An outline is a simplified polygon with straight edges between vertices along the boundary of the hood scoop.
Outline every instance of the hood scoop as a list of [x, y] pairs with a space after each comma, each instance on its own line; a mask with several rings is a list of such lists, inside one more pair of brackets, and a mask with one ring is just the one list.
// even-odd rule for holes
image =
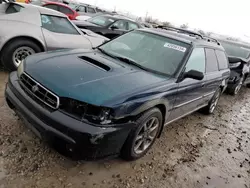
[[111, 68], [108, 66], [96, 60], [86, 56], [80, 56], [79, 58], [94, 66], [98, 68], [106, 71], [110, 71]]

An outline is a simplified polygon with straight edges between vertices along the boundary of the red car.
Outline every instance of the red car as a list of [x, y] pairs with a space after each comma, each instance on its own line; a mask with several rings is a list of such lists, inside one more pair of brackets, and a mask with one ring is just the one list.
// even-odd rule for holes
[[68, 6], [62, 3], [54, 2], [49, 2], [43, 5], [42, 6], [47, 8], [55, 10], [61, 12], [65, 14], [69, 17], [70, 20], [75, 20], [78, 15], [79, 17], [79, 15], [76, 11], [72, 9]]

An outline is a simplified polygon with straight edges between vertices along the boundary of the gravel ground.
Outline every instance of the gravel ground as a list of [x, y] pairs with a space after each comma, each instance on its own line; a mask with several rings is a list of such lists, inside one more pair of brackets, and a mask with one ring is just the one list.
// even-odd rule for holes
[[92, 162], [78, 161], [71, 160], [61, 155], [33, 135], [7, 106], [4, 97], [4, 89], [7, 78], [7, 73], [0, 72], [0, 188], [35, 188], [56, 187], [60, 188], [65, 187], [102, 188], [138, 188], [142, 187], [149, 188], [168, 188], [173, 187], [178, 188], [182, 187], [191, 188], [210, 187], [225, 188], [250, 188], [250, 117], [248, 113], [250, 112], [250, 91], [244, 87], [237, 97], [233, 97], [228, 95], [223, 95], [216, 110], [215, 115], [207, 116], [196, 113], [180, 120], [165, 128], [161, 138], [157, 140], [150, 152], [144, 158], [131, 162], [125, 162], [119, 159], [112, 159]]

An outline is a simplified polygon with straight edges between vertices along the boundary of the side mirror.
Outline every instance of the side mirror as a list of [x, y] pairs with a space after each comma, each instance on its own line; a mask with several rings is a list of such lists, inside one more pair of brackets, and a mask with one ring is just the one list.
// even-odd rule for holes
[[113, 25], [114, 26], [109, 27], [113, 30], [120, 29], [118, 27]]
[[74, 11], [79, 12], [80, 10], [78, 8]]
[[204, 74], [202, 72], [194, 70], [191, 70], [185, 73], [184, 74], [184, 78], [191, 78], [197, 80], [202, 80], [204, 78]]

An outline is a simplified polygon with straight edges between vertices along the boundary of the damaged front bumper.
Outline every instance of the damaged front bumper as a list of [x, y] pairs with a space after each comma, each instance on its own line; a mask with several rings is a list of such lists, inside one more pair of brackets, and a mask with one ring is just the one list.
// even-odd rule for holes
[[10, 108], [14, 109], [20, 117], [24, 120], [25, 124], [31, 128], [36, 135], [43, 139], [48, 140], [52, 138], [61, 140], [67, 144], [67, 148], [80, 154], [83, 159], [97, 159], [119, 154], [122, 147], [130, 131], [135, 125], [134, 123], [130, 123], [115, 125], [107, 127], [101, 127], [85, 123], [75, 119], [58, 110], [52, 112], [37, 103], [23, 91], [19, 84], [16, 71], [10, 74], [9, 80], [6, 86], [5, 95], [6, 100]]

